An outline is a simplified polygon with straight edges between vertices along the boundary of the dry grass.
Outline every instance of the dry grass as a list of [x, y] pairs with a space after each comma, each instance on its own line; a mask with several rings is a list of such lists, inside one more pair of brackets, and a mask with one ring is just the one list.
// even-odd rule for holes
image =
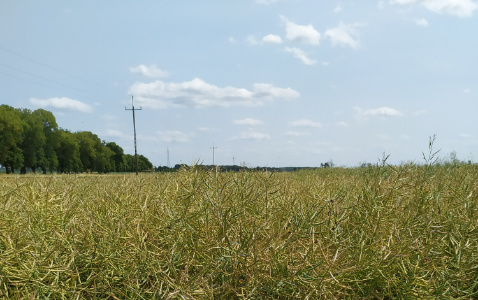
[[474, 298], [478, 298], [478, 167], [474, 165], [417, 166], [410, 164], [397, 167], [385, 166], [351, 169], [324, 169], [291, 173], [246, 172], [226, 173], [190, 169], [171, 174], [113, 175], [0, 176], [0, 298], [13, 299], [39, 298], [60, 299], [148, 299], [152, 298], [179, 299], [267, 298], [310, 299]]

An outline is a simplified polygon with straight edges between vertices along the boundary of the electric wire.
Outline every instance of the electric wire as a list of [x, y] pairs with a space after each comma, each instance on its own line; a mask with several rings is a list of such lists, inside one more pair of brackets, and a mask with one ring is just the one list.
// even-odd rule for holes
[[[0, 61], [0, 65], [14, 71], [34, 78], [25, 78], [25, 76], [19, 76], [18, 74], [14, 74], [5, 72], [5, 68], [3, 68], [3, 73], [0, 69], [0, 74], [9, 78], [13, 78], [27, 82], [28, 82], [57, 90], [61, 90], [63, 92], [69, 92], [73, 90], [91, 98], [92, 97], [100, 99], [104, 99], [105, 97], [91, 91], [63, 83], [59, 81], [41, 76], [4, 63]], [[80, 77], [51, 66], [42, 62], [36, 60], [1, 46], [0, 45], [0, 49], [23, 59], [29, 61], [58, 73], [64, 75], [81, 82], [98, 87], [103, 88], [106, 92], [107, 88], [100, 84], [86, 80]]]

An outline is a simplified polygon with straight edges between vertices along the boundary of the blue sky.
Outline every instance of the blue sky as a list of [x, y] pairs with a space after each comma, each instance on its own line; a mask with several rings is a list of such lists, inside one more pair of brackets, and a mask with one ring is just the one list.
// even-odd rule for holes
[[478, 15], [478, 1], [466, 0], [319, 1], [289, 0], [200, 1], [118, 1], [45, 1], [5, 0], [0, 3], [0, 85], [2, 104], [31, 109], [43, 108], [53, 112], [60, 127], [73, 131], [85, 130], [94, 132], [103, 140], [116, 142], [128, 153], [134, 153], [132, 115], [124, 107], [131, 107], [132, 95], [136, 108], [143, 107], [136, 114], [138, 152], [148, 157], [154, 165], [166, 165], [168, 148], [170, 164], [198, 162], [212, 165], [212, 147], [215, 143], [215, 164], [245, 164], [249, 166], [317, 166], [332, 159], [336, 165], [355, 166], [362, 162], [376, 163], [385, 152], [391, 163], [422, 162], [422, 152], [427, 152], [429, 137], [436, 134], [435, 146], [442, 158], [455, 151], [459, 159], [476, 161], [478, 154]]

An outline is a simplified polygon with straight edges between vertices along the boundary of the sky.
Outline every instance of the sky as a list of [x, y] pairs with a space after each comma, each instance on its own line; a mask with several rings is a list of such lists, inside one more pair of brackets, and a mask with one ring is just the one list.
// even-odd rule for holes
[[228, 165], [283, 167], [289, 166], [314, 167], [329, 161], [339, 166], [353, 167], [365, 163], [376, 163], [389, 154], [388, 163], [423, 162], [423, 153], [428, 154], [430, 137], [436, 135], [434, 147], [444, 159], [454, 152], [459, 160], [478, 161], [478, 0], [313, 1], [309, 0], [173, 1], [125, 1], [1, 0], [0, 5], [0, 104], [33, 110], [41, 108], [54, 112], [59, 127], [72, 131], [91, 131], [107, 142], [116, 142], [127, 153], [134, 154], [133, 121], [131, 108], [134, 103], [135, 113], [138, 153], [144, 155], [156, 166], [174, 165], [198, 163]]

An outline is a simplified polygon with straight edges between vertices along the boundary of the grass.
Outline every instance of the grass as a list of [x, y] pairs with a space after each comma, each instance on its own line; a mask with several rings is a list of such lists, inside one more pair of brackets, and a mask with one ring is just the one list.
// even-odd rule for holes
[[184, 169], [176, 173], [132, 175], [74, 175], [0, 176], [0, 298], [13, 299], [152, 299], [257, 299], [270, 298], [293, 299], [375, 299], [446, 298], [477, 299], [478, 293], [478, 166], [462, 164], [389, 166], [384, 164], [364, 168], [346, 169], [334, 168], [284, 173], [255, 172], [221, 173], [206, 170]]

